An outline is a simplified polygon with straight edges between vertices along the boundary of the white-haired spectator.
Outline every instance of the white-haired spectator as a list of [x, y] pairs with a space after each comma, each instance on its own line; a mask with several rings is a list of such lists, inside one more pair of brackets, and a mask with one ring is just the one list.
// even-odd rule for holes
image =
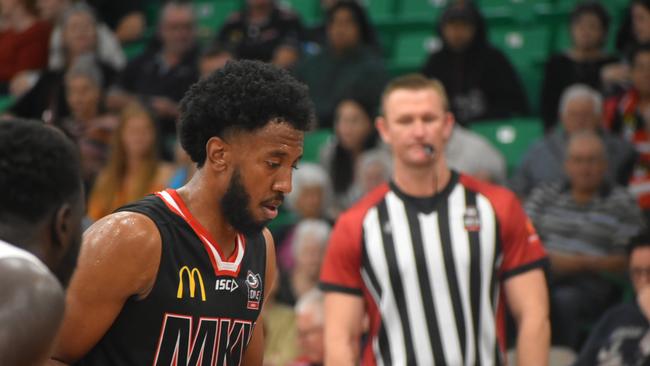
[[72, 62], [74, 58], [80, 54], [91, 53], [95, 54], [98, 60], [115, 70], [121, 70], [126, 64], [126, 57], [118, 40], [106, 24], [99, 22], [92, 8], [83, 2], [72, 4], [68, 1], [52, 1], [60, 6], [49, 8], [46, 14], [51, 22], [56, 25], [50, 37], [50, 41], [48, 67], [53, 70], [60, 70], [65, 68], [68, 63]]
[[329, 218], [329, 208], [328, 204], [332, 197], [332, 187], [327, 173], [324, 168], [317, 164], [311, 163], [300, 163], [293, 175], [292, 184], [292, 192], [286, 196], [286, 207], [288, 208], [300, 218]]
[[586, 131], [592, 131], [600, 135], [603, 140], [608, 161], [607, 180], [621, 184], [626, 185], [631, 174], [636, 155], [634, 148], [631, 144], [603, 129], [603, 103], [601, 95], [595, 89], [583, 84], [575, 84], [565, 90], [560, 100], [559, 112], [561, 124], [541, 140], [537, 142], [528, 150], [511, 182], [511, 188], [522, 197], [526, 197], [534, 187], [542, 183], [554, 181], [566, 177], [563, 169], [566, 145], [570, 136], [576, 133]]
[[298, 300], [295, 307], [298, 342], [299, 348], [301, 352], [299, 358], [290, 366], [301, 366], [322, 365], [324, 361], [324, 297], [322, 292], [315, 288], [302, 295]]
[[62, 126], [68, 134], [77, 139], [87, 130], [94, 119], [99, 116], [102, 108], [102, 92], [103, 76], [100, 69], [94, 61], [91, 55], [85, 55], [77, 58], [74, 64], [69, 67], [64, 77], [65, 92], [67, 105], [70, 112], [70, 117], [62, 120]]
[[450, 167], [455, 170], [475, 177], [484, 180], [500, 184], [505, 183], [507, 171], [505, 159], [502, 154], [495, 148], [483, 137], [472, 131], [455, 123], [451, 137], [446, 147], [445, 156]]
[[320, 269], [324, 254], [331, 230], [330, 224], [322, 220], [307, 219], [299, 222], [296, 226], [291, 246], [295, 264], [291, 270], [281, 274], [280, 285], [278, 300], [285, 303], [293, 304], [295, 300], [318, 284]]
[[390, 179], [392, 168], [392, 163], [390, 154], [385, 148], [376, 148], [364, 152], [359, 155], [356, 166], [355, 179], [351, 191], [351, 198], [355, 201]]

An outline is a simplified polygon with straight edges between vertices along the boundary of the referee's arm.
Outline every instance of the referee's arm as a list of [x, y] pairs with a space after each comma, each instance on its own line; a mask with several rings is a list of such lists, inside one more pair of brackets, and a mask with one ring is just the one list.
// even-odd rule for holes
[[359, 346], [362, 329], [362, 322], [365, 314], [363, 298], [361, 296], [331, 291], [325, 293], [324, 299], [325, 321], [325, 365], [348, 366], [358, 365], [360, 354]]
[[508, 278], [504, 284], [508, 305], [517, 324], [518, 332], [516, 347], [517, 351], [517, 365], [548, 365], [548, 355], [550, 344], [549, 302], [546, 282], [542, 268], [537, 268]]

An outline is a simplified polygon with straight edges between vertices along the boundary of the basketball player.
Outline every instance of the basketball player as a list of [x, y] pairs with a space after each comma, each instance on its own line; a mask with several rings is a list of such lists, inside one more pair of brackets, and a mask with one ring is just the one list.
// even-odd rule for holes
[[52, 357], [52, 364], [107, 365], [261, 365], [263, 349], [262, 320], [259, 315], [267, 292], [275, 275], [274, 244], [265, 225], [276, 216], [284, 195], [290, 192], [292, 171], [302, 154], [303, 132], [313, 119], [313, 109], [305, 87], [286, 73], [269, 65], [253, 61], [229, 62], [224, 68], [196, 83], [183, 99], [180, 132], [181, 144], [199, 168], [192, 179], [178, 191], [167, 189], [129, 205], [100, 220], [85, 233], [78, 266], [68, 290], [66, 315], [59, 343]]
[[61, 132], [39, 122], [20, 120], [0, 121], [0, 205], [0, 325], [0, 365], [24, 366], [42, 365], [49, 356], [64, 313], [64, 294], [61, 283], [65, 284], [73, 266], [79, 244], [81, 240], [81, 220], [83, 213], [83, 194], [78, 153], [73, 144]]
[[383, 96], [383, 115], [375, 122], [382, 138], [392, 149], [394, 168], [392, 181], [377, 188], [339, 218], [331, 237], [321, 276], [321, 286], [325, 291], [325, 335], [326, 365], [357, 365], [364, 312], [370, 316], [369, 339], [361, 356], [363, 365], [499, 365], [504, 363], [504, 299], [518, 323], [518, 365], [546, 365], [549, 345], [548, 298], [542, 266], [546, 260], [541, 244], [514, 194], [503, 188], [479, 181], [451, 170], [446, 165], [444, 151], [454, 125], [442, 84], [418, 75], [400, 77], [388, 85]]

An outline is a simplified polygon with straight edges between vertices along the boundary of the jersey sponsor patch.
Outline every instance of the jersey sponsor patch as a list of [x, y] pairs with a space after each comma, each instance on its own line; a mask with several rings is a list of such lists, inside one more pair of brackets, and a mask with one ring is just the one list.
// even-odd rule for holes
[[466, 210], [463, 217], [464, 224], [465, 230], [472, 232], [480, 231], [481, 225], [480, 216], [478, 210], [475, 206], [467, 206]]
[[257, 310], [260, 308], [260, 304], [262, 295], [262, 282], [261, 277], [258, 273], [254, 274], [250, 269], [247, 274], [246, 280], [246, 284], [248, 289], [248, 295], [247, 308], [251, 310]]
[[217, 291], [221, 291], [234, 292], [237, 288], [238, 290], [239, 286], [235, 278], [222, 278], [216, 280], [215, 289]]

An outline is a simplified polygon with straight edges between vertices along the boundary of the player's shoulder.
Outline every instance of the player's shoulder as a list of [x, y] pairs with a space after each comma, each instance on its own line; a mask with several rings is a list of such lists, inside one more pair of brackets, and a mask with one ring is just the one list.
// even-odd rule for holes
[[361, 223], [367, 212], [381, 202], [390, 190], [389, 183], [383, 183], [368, 193], [348, 209], [341, 214], [337, 221], [338, 222], [348, 222]]
[[82, 251], [87, 251], [100, 252], [106, 254], [113, 252], [117, 255], [123, 255], [132, 256], [142, 253], [160, 252], [161, 242], [161, 237], [156, 225], [151, 218], [141, 213], [128, 211], [121, 211], [109, 215], [99, 220], [89, 227], [84, 234]]

